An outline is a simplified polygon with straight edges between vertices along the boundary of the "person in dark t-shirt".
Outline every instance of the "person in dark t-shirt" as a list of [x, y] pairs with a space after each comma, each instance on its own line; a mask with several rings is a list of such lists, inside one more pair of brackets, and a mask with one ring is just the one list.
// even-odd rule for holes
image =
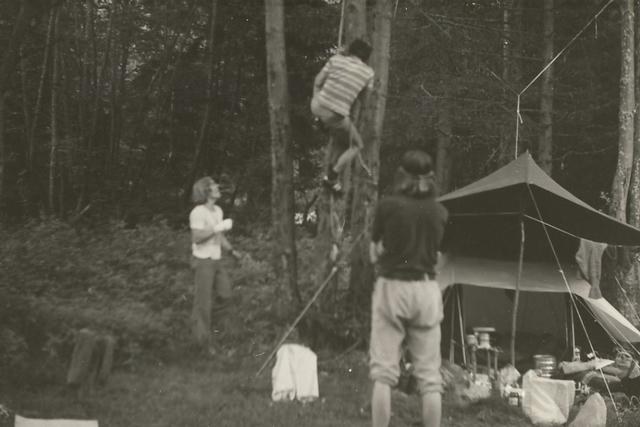
[[415, 376], [422, 401], [422, 415], [424, 426], [432, 427], [440, 425], [441, 409], [442, 378], [440, 372], [440, 325], [443, 316], [442, 297], [436, 278], [435, 266], [448, 215], [446, 208], [436, 201], [436, 191], [430, 155], [414, 149], [405, 153], [394, 178], [394, 194], [381, 200], [377, 206], [373, 225], [370, 257], [372, 262], [378, 264], [378, 274], [372, 299], [372, 325], [370, 347], [370, 377], [374, 382], [372, 397], [372, 423], [374, 427], [388, 425], [391, 411], [390, 389], [397, 384], [400, 373], [401, 346], [405, 339], [413, 363]]

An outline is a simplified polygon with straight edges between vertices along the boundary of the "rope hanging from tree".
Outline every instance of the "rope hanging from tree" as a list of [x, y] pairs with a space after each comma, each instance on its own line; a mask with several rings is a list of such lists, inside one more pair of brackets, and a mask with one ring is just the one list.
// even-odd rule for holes
[[344, 23], [344, 18], [345, 10], [346, 0], [342, 0], [341, 11], [341, 15], [339, 24], [339, 28], [337, 46], [339, 49], [342, 44], [342, 42]]
[[[281, 345], [289, 336], [309, 309], [324, 290], [338, 271], [338, 261], [337, 259], [334, 265], [325, 279], [318, 287], [316, 291], [306, 305], [275, 346], [272, 351], [256, 373], [256, 377], [258, 377], [275, 355]], [[358, 236], [352, 243], [350, 252], [357, 244], [363, 236], [365, 232], [361, 232]]]

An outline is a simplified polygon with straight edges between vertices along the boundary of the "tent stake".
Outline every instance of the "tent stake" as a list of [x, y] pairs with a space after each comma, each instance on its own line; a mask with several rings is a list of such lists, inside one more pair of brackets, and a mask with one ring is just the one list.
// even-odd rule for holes
[[522, 274], [525, 238], [525, 234], [524, 221], [521, 217], [520, 222], [521, 235], [518, 268], [518, 271], [516, 281], [516, 285], [512, 318], [511, 339], [511, 363], [515, 368], [515, 349], [516, 329], [518, 309], [520, 289], [520, 283]]

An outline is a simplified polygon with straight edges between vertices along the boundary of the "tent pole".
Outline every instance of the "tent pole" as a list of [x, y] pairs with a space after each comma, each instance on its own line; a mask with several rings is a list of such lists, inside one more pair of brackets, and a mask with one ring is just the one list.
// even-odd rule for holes
[[463, 362], [464, 366], [467, 366], [466, 351], [466, 342], [464, 333], [463, 314], [461, 302], [461, 292], [457, 292], [456, 297], [457, 295], [457, 302], [458, 316], [460, 331], [460, 336]]
[[457, 285], [453, 285], [451, 290], [452, 294], [451, 302], [451, 325], [450, 338], [449, 357], [449, 361], [452, 365], [455, 361], [455, 349], [454, 345], [455, 329], [455, 314], [456, 306], [455, 301], [457, 293]]
[[569, 294], [569, 300], [570, 324], [570, 329], [571, 337], [570, 335], [571, 343], [571, 351], [570, 353], [572, 361], [573, 359], [574, 351], [576, 347], [575, 336], [574, 313], [574, 309], [572, 304], [571, 303], [571, 297]]
[[570, 319], [570, 313], [569, 315], [570, 305], [569, 296], [565, 294], [564, 298], [565, 306], [565, 320], [564, 324], [565, 330], [565, 337], [564, 335], [565, 343], [565, 349], [568, 349], [571, 345], [569, 325]]
[[524, 218], [520, 217], [520, 226], [521, 236], [519, 253], [518, 270], [516, 281], [516, 285], [512, 317], [511, 338], [511, 346], [510, 350], [511, 356], [511, 363], [515, 368], [515, 349], [516, 329], [518, 310], [520, 290], [520, 284], [523, 266], [523, 262], [525, 238]]

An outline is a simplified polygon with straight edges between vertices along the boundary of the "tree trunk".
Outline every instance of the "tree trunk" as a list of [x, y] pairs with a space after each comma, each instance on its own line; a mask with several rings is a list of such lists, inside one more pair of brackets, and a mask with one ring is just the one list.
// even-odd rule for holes
[[[552, 152], [553, 146], [552, 135], [553, 137], [552, 128], [553, 98], [554, 93], [553, 76], [553, 64], [546, 69], [542, 76], [540, 106], [541, 118], [540, 123], [542, 129], [538, 139], [538, 162], [541, 168], [550, 176], [552, 172]], [[543, 44], [542, 55], [544, 65], [549, 64], [553, 57], [554, 53], [554, 0], [544, 0], [543, 29], [543, 35], [544, 39]]]
[[[636, 31], [634, 35], [635, 43], [634, 49], [635, 51], [635, 65], [634, 92], [636, 113], [634, 117], [634, 131], [632, 176], [630, 184], [628, 201], [629, 205], [629, 213], [628, 222], [635, 227], [640, 227], [640, 113], [637, 108], [640, 108], [640, 31]], [[635, 28], [639, 28], [640, 22], [640, 0], [635, 0], [635, 20], [636, 24]]]
[[[50, 127], [51, 137], [49, 159], [49, 183], [48, 190], [49, 212], [54, 215], [56, 211], [55, 204], [55, 180], [57, 168], [58, 132], [57, 110], [58, 108], [58, 89], [59, 77], [58, 79], [59, 52], [58, 43], [54, 43], [52, 54], [51, 104], [51, 108]], [[56, 7], [54, 14], [55, 14], [53, 36], [57, 40], [60, 7]]]
[[[502, 77], [503, 84], [508, 85], [511, 79], [510, 66], [510, 62], [512, 55], [512, 39], [513, 35], [511, 22], [512, 18], [512, 11], [514, 0], [507, 0], [502, 3], [503, 10], [502, 17]], [[507, 118], [500, 126], [500, 137], [498, 152], [498, 164], [501, 166], [506, 164], [513, 159], [513, 146], [514, 142], [511, 130], [513, 127], [513, 122]], [[505, 100], [514, 95], [504, 86], [502, 90], [502, 95]], [[441, 189], [444, 195], [444, 189], [442, 186]]]
[[[126, 69], [126, 63], [128, 59], [129, 39], [121, 29], [119, 32], [119, 43], [114, 45], [111, 63], [111, 78], [110, 89], [111, 112], [110, 123], [108, 161], [109, 168], [113, 168], [117, 161], [120, 142], [122, 123], [122, 104], [124, 84]], [[119, 19], [120, 27], [124, 27], [124, 21], [128, 10], [126, 4], [122, 4]]]
[[[346, 243], [345, 239], [353, 229], [365, 229], [358, 225], [354, 225], [346, 218], [355, 212], [349, 206], [362, 205], [364, 196], [358, 193], [362, 191], [352, 187], [352, 181], [351, 168], [346, 168], [342, 176], [344, 196], [340, 198], [331, 197], [325, 190], [320, 192], [317, 203], [318, 226], [317, 235], [315, 241], [316, 259], [320, 261], [315, 271], [315, 280], [318, 284], [322, 283], [336, 265], [336, 251], [344, 252]], [[357, 38], [367, 38], [367, 0], [344, 0], [344, 44], [348, 45]], [[358, 100], [351, 110], [352, 118], [364, 139], [363, 159], [368, 146], [367, 136], [362, 133], [361, 121], [359, 116], [363, 107]], [[353, 288], [350, 284], [351, 279], [345, 274], [337, 274], [332, 280], [339, 283], [340, 288], [344, 289]], [[320, 305], [333, 305], [336, 301], [329, 301], [326, 294], [321, 300]], [[353, 265], [364, 265], [366, 260], [357, 261], [353, 259]], [[329, 168], [328, 146], [325, 161], [325, 167]], [[361, 218], [353, 218], [356, 222], [365, 220]], [[361, 211], [356, 215], [364, 215]]]
[[345, 45], [349, 45], [354, 39], [365, 37], [367, 33], [367, 0], [345, 0], [344, 25]]
[[369, 302], [374, 278], [374, 271], [369, 259], [369, 251], [370, 235], [378, 193], [377, 187], [380, 165], [380, 151], [387, 96], [389, 69], [391, 30], [391, 20], [394, 2], [390, 0], [376, 0], [372, 12], [372, 23], [370, 34], [373, 49], [370, 63], [375, 72], [374, 90], [369, 94], [362, 113], [361, 126], [364, 144], [362, 155], [363, 160], [370, 170], [372, 176], [362, 167], [356, 167], [353, 176], [353, 199], [351, 209], [351, 234], [358, 241], [354, 241], [355, 247], [352, 253], [350, 279], [350, 305], [362, 313], [368, 313]]
[[7, 90], [10, 84], [11, 74], [15, 67], [17, 60], [20, 45], [22, 44], [30, 20], [34, 13], [36, 8], [35, 0], [22, 0], [20, 7], [19, 13], [17, 17], [10, 37], [4, 48], [0, 65], [0, 169], [0, 209], [4, 206], [5, 194], [5, 173], [7, 160], [7, 156], [4, 138], [4, 124], [5, 120], [4, 115], [5, 110], [4, 105]]
[[272, 188], [271, 200], [272, 210], [272, 221], [277, 243], [276, 252], [277, 262], [281, 264], [280, 276], [288, 285], [291, 298], [300, 306], [302, 302], [297, 283], [297, 254], [295, 240], [293, 172], [291, 146], [292, 140], [289, 110], [289, 100], [284, 29], [284, 7], [283, 0], [265, 0], [266, 16], [265, 24], [267, 61], [267, 76], [271, 138]]
[[[636, 227], [640, 227], [640, 114], [637, 110], [640, 106], [640, 33], [637, 29], [640, 24], [640, 1], [636, 0], [635, 5], [635, 53], [634, 86], [635, 108], [632, 165], [632, 171], [627, 200], [628, 206], [628, 223]], [[616, 271], [622, 290], [616, 285], [616, 300], [623, 314], [635, 324], [638, 319], [637, 314], [640, 307], [640, 259], [637, 248], [619, 248], [618, 251]]]
[[33, 118], [29, 132], [27, 163], [27, 171], [33, 171], [33, 166], [35, 146], [35, 137], [42, 101], [44, 86], [49, 65], [49, 58], [51, 55], [51, 42], [53, 29], [54, 27], [55, 11], [51, 9], [50, 13], [47, 32], [46, 42], [44, 50], [44, 54], [35, 105], [34, 107]]
[[619, 121], [618, 155], [616, 168], [611, 191], [611, 200], [610, 213], [617, 219], [626, 222], [627, 214], [627, 199], [633, 159], [634, 117], [635, 102], [634, 97], [635, 92], [634, 85], [634, 17], [633, 0], [621, 0], [621, 61]]
[[436, 181], [439, 185], [440, 194], [445, 194], [451, 190], [451, 170], [452, 166], [451, 151], [451, 141], [453, 133], [452, 120], [452, 107], [451, 105], [449, 83], [445, 83], [443, 90], [444, 92], [443, 97], [437, 102], [437, 124], [436, 133], [437, 143], [435, 169]]
[[[92, 128], [90, 118], [91, 113], [90, 102], [91, 96], [97, 97], [95, 81], [96, 56], [95, 47], [94, 8], [94, 4], [93, 0], [86, 0], [84, 10], [84, 39], [82, 69], [81, 100], [79, 103], [79, 118], [82, 136], [84, 144], [84, 154], [82, 155], [83, 175], [80, 194], [77, 203], [77, 211], [83, 206], [89, 189], [89, 178], [90, 164], [92, 160], [91, 154], [93, 142]], [[94, 89], [92, 92], [92, 85]]]
[[214, 44], [215, 27], [217, 11], [217, 0], [212, 0], [211, 4], [209, 22], [209, 31], [207, 43], [207, 77], [206, 96], [205, 109], [198, 135], [195, 147], [193, 166], [191, 176], [193, 179], [197, 175], [202, 159], [202, 154], [204, 145], [210, 124], [211, 119], [213, 92], [213, 71], [215, 66], [214, 55]]
[[[621, 0], [621, 62], [619, 124], [618, 155], [617, 164], [612, 186], [610, 212], [616, 219], [626, 222], [628, 210], [630, 219], [637, 215], [637, 188], [629, 190], [634, 160], [638, 155], [637, 149], [634, 153], [634, 112], [636, 105], [636, 98], [634, 56], [634, 31], [635, 17], [633, 0]], [[638, 264], [636, 257], [631, 248], [624, 247], [608, 248], [607, 253], [616, 255], [607, 260], [606, 267], [603, 272], [605, 293], [624, 316], [630, 319], [637, 319], [638, 277]]]
[[26, 146], [28, 147], [30, 137], [29, 137], [31, 125], [30, 101], [29, 97], [27, 81], [28, 79], [27, 60], [24, 56], [22, 47], [20, 50], [20, 79], [22, 95], [22, 111], [24, 118], [24, 138]]

